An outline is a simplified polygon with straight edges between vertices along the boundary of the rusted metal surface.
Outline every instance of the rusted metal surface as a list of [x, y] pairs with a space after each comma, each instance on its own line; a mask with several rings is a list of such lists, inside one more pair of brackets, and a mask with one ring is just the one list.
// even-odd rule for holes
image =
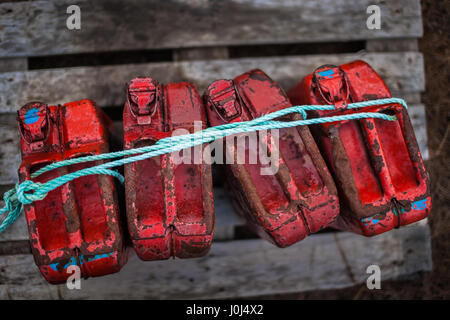
[[[341, 197], [341, 215], [335, 224], [337, 228], [350, 230], [368, 236], [376, 235], [400, 226], [409, 224], [427, 217], [431, 209], [431, 201], [429, 181], [407, 111], [399, 103], [365, 108], [364, 112], [383, 112], [396, 115], [398, 120], [393, 122], [376, 119], [367, 119], [337, 122], [315, 126], [312, 131], [334, 175]], [[361, 111], [346, 109], [347, 103], [392, 97], [391, 93], [379, 75], [366, 63], [360, 60], [339, 66], [324, 65], [306, 77], [289, 91], [290, 100], [296, 104], [337, 104], [339, 111], [322, 111], [312, 112], [313, 116], [335, 115], [348, 114]]]
[[[79, 265], [82, 277], [97, 276], [118, 272], [126, 262], [128, 256], [124, 248], [116, 190], [112, 176], [94, 175], [79, 178], [52, 191], [43, 199], [25, 207], [32, 251], [36, 263], [44, 277], [49, 283], [62, 283], [74, 272], [67, 272], [67, 268], [72, 265]], [[104, 153], [110, 151], [108, 143], [110, 120], [91, 100], [83, 100], [56, 106], [50, 106], [37, 102], [28, 103], [18, 111], [18, 121], [21, 137], [22, 162], [19, 171], [20, 182], [30, 178], [31, 173], [52, 162], [83, 156]], [[86, 163], [63, 167], [40, 175], [34, 181], [43, 182], [88, 166], [93, 164]]]
[[[135, 251], [142, 260], [152, 260], [167, 259], [171, 257], [188, 258], [203, 256], [209, 252], [213, 236], [214, 222], [214, 213], [211, 166], [203, 162], [203, 153], [205, 145], [184, 150], [178, 154], [189, 161], [175, 161], [174, 153], [159, 156], [125, 165], [125, 184], [128, 227]], [[180, 133], [194, 132], [194, 121], [202, 121], [199, 130], [206, 127], [206, 117], [201, 98], [195, 86], [189, 82], [173, 83], [163, 85], [150, 78], [135, 78], [127, 86], [127, 101], [124, 108], [123, 121], [125, 149], [147, 146], [173, 134], [175, 130], [184, 129]]]
[[[255, 150], [246, 142], [245, 147], [245, 161], [241, 165], [237, 160], [237, 144], [225, 144], [225, 154], [231, 154], [234, 158], [227, 162], [227, 189], [238, 212], [245, 217], [250, 227], [262, 237], [283, 248], [297, 242], [308, 235], [324, 228], [334, 221], [339, 211], [337, 192], [331, 176], [307, 127], [299, 127], [279, 130], [279, 143], [272, 143], [273, 136], [270, 132], [265, 136], [258, 135], [257, 147], [267, 149], [271, 155], [276, 152], [280, 155], [276, 159], [274, 174], [261, 174], [261, 169], [267, 166], [262, 164], [259, 155], [253, 164], [248, 161]], [[233, 80], [219, 80], [212, 83], [205, 92], [204, 97], [210, 126], [253, 119], [267, 113], [292, 106], [284, 91], [261, 70], [252, 70], [237, 77]]]

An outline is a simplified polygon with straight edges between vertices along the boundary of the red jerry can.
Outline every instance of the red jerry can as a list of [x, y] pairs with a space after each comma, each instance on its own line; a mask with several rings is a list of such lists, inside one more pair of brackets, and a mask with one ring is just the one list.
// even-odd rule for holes
[[335, 226], [339, 228], [353, 231], [368, 236], [376, 235], [400, 226], [409, 224], [428, 217], [431, 207], [430, 184], [407, 111], [399, 104], [394, 103], [371, 107], [348, 110], [347, 103], [392, 97], [390, 91], [377, 73], [366, 63], [361, 60], [339, 66], [327, 65], [320, 67], [306, 77], [289, 91], [290, 100], [296, 104], [336, 104], [338, 111], [312, 111], [312, 116], [321, 116], [344, 115], [362, 111], [387, 113], [397, 117], [398, 121], [388, 121], [380, 119], [367, 119], [333, 122], [312, 127], [312, 132], [332, 171], [340, 193], [341, 203], [341, 214]]
[[[260, 132], [256, 135], [257, 147], [251, 147], [249, 143], [245, 143], [245, 161], [239, 162], [237, 156], [240, 146], [234, 143], [225, 143], [227, 158], [231, 153], [233, 161], [226, 160], [227, 180], [226, 187], [231, 195], [234, 207], [247, 220], [249, 227], [259, 235], [280, 247], [286, 247], [326, 227], [335, 220], [339, 212], [339, 205], [336, 188], [326, 165], [307, 127], [304, 126], [269, 132], [265, 135]], [[251, 70], [231, 80], [218, 80], [209, 85], [204, 95], [209, 122], [211, 126], [254, 119], [268, 113], [292, 106], [284, 91], [268, 76], [262, 70]], [[270, 173], [260, 170], [265, 166], [259, 155], [256, 162], [251, 163], [250, 159], [255, 152], [261, 153], [255, 149], [269, 150], [274, 170]], [[289, 117], [296, 120], [301, 119], [301, 114]]]
[[[44, 277], [50, 283], [63, 283], [75, 271], [66, 269], [73, 265], [79, 266], [82, 277], [106, 275], [119, 271], [126, 262], [127, 257], [125, 253], [120, 222], [120, 216], [115, 184], [111, 176], [99, 175], [91, 175], [76, 179], [50, 192], [44, 199], [25, 206], [25, 210], [28, 226], [32, 251], [36, 263]], [[53, 162], [84, 156], [109, 152], [109, 127], [111, 122], [103, 112], [91, 100], [82, 100], [52, 107], [39, 102], [32, 102], [22, 107], [18, 112], [18, 123], [21, 135], [21, 145], [22, 161], [19, 171], [20, 181], [31, 180], [30, 174]], [[85, 163], [66, 166], [44, 173], [32, 180], [36, 182], [45, 182], [54, 178], [103, 162], [99, 161], [94, 163]]]
[[[181, 152], [186, 161], [176, 161], [175, 153], [170, 153], [125, 165], [125, 184], [128, 227], [135, 250], [142, 260], [152, 260], [167, 259], [171, 257], [188, 258], [199, 257], [207, 254], [211, 246], [215, 219], [214, 213], [211, 166], [203, 162], [202, 157], [205, 146], [199, 146], [185, 149]], [[172, 136], [176, 131], [182, 134], [193, 133], [197, 121], [201, 130], [206, 127], [206, 117], [201, 98], [195, 85], [188, 82], [172, 83], [163, 85], [150, 78], [135, 78], [127, 86], [127, 100], [125, 104], [123, 118], [125, 149], [149, 146], [163, 138]]]

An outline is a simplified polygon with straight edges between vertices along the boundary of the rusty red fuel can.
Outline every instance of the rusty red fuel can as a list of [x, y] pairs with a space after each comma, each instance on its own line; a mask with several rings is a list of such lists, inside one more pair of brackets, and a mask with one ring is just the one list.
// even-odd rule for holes
[[347, 109], [347, 103], [392, 97], [391, 93], [379, 75], [364, 61], [355, 61], [340, 66], [326, 65], [318, 68], [290, 90], [288, 95], [294, 104], [335, 104], [338, 110], [334, 111], [319, 111], [311, 112], [311, 116], [320, 116], [343, 115], [358, 112], [381, 112], [396, 116], [398, 121], [388, 121], [380, 119], [367, 119], [343, 121], [313, 126], [312, 132], [332, 171], [341, 197], [341, 214], [335, 225], [339, 228], [353, 231], [368, 236], [376, 235], [400, 226], [409, 224], [427, 217], [431, 209], [430, 184], [407, 111], [402, 105], [394, 103], [358, 109]]
[[[135, 251], [142, 260], [152, 260], [167, 259], [171, 257], [187, 258], [198, 257], [207, 254], [211, 246], [215, 219], [214, 213], [211, 166], [203, 161], [203, 153], [208, 154], [207, 146], [199, 146], [185, 149], [179, 153], [170, 153], [125, 165], [125, 185], [128, 226]], [[149, 146], [163, 138], [178, 134], [186, 134], [206, 128], [206, 116], [201, 98], [195, 85], [188, 82], [172, 83], [163, 85], [150, 78], [135, 78], [128, 85], [123, 117], [124, 139], [125, 149]]]
[[[78, 266], [82, 277], [99, 276], [117, 272], [126, 262], [127, 257], [125, 253], [115, 184], [111, 176], [93, 175], [78, 178], [50, 192], [44, 199], [25, 206], [26, 219], [28, 224], [31, 246], [35, 261], [46, 280], [51, 283], [62, 283], [75, 271], [66, 269], [73, 265]], [[91, 100], [82, 100], [52, 107], [39, 102], [32, 102], [22, 107], [18, 112], [18, 123], [21, 136], [21, 144], [22, 162], [18, 172], [20, 181], [31, 180], [30, 174], [53, 162], [84, 156], [109, 152], [109, 127], [111, 122], [103, 112]], [[70, 165], [46, 172], [33, 179], [36, 182], [45, 182], [62, 175], [70, 173], [101, 162]]]
[[[272, 130], [266, 134], [259, 133], [255, 136], [257, 143], [252, 147], [249, 141], [244, 144], [245, 152], [244, 161], [238, 162], [239, 144], [225, 142], [227, 179], [226, 187], [232, 197], [233, 204], [237, 210], [247, 221], [249, 225], [256, 233], [280, 247], [286, 247], [326, 227], [335, 220], [339, 212], [339, 204], [336, 189], [330, 173], [307, 127], [301, 127]], [[292, 106], [286, 94], [275, 81], [260, 70], [251, 70], [231, 80], [218, 80], [209, 85], [204, 96], [209, 122], [211, 126], [254, 119], [268, 113], [287, 108]], [[262, 172], [263, 167], [267, 169], [267, 161], [261, 161], [261, 150], [268, 150], [273, 170]], [[299, 120], [302, 116], [296, 115], [289, 119]], [[256, 161], [250, 162], [252, 156]], [[258, 156], [254, 157], [256, 151]]]

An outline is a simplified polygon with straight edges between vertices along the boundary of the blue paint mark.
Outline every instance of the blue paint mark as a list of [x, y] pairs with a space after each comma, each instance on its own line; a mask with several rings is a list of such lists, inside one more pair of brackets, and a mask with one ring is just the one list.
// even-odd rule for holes
[[[113, 255], [114, 253], [115, 252], [111, 252], [109, 253], [101, 254], [93, 256], [94, 257], [89, 257], [85, 260], [84, 255], [80, 255], [79, 258], [80, 264], [79, 262], [80, 267], [86, 260], [87, 263], [88, 262], [109, 257]], [[68, 263], [64, 265], [63, 270], [67, 269], [69, 266], [73, 265], [77, 265], [77, 260], [74, 258], [76, 257], [72, 257]], [[59, 271], [57, 267], [58, 267], [59, 263], [54, 263], [49, 265], [50, 267], [51, 268], [56, 271]]]
[[114, 253], [112, 252], [110, 253], [108, 253], [97, 255], [93, 257], [89, 257], [87, 260], [87, 262], [88, 262], [104, 258], [106, 258], [112, 255]]
[[412, 204], [412, 210], [422, 210], [427, 208], [427, 199], [428, 198], [417, 201]]
[[40, 117], [38, 114], [39, 110], [40, 109], [34, 108], [27, 111], [24, 118], [25, 124], [32, 124], [38, 121]]
[[57, 269], [57, 265], [60, 263], [52, 263], [54, 264], [50, 264], [49, 267], [54, 270], [57, 271], [59, 271]]
[[[427, 198], [421, 200], [419, 200], [412, 203], [411, 210], [423, 210], [427, 208], [428, 207]], [[401, 211], [401, 213], [409, 212], [402, 208]]]
[[[422, 210], [427, 208], [427, 198], [426, 198], [412, 203], [412, 205], [411, 209], [414, 210]], [[379, 219], [375, 219], [371, 217], [369, 217], [361, 219], [361, 222], [368, 226], [371, 224], [376, 224], [381, 221]], [[394, 215], [398, 215], [398, 212], [396, 208], [392, 208]], [[407, 211], [403, 208], [401, 208], [400, 211], [401, 215]]]
[[370, 217], [368, 217], [366, 218], [361, 219], [361, 223], [362, 221], [366, 226], [370, 226], [369, 225], [378, 223], [381, 220]]
[[333, 70], [331, 69], [327, 69], [329, 70], [325, 70], [318, 73], [320, 76], [325, 77], [329, 79], [333, 78], [332, 74], [333, 75], [335, 74]]

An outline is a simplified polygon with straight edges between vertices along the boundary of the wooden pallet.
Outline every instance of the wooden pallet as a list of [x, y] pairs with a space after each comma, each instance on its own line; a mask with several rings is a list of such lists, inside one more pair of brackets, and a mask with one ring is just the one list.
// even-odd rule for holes
[[[221, 78], [231, 78], [252, 68], [262, 68], [286, 90], [316, 67], [326, 63], [339, 64], [357, 59], [366, 60], [379, 72], [395, 96], [405, 98], [409, 104], [409, 111], [423, 157], [428, 157], [424, 108], [419, 95], [425, 90], [423, 58], [417, 47], [417, 38], [422, 36], [420, 0], [383, 1], [379, 0], [250, 0], [216, 1], [197, 0], [155, 1], [132, 0], [124, 2], [115, 0], [77, 1], [82, 13], [81, 30], [71, 31], [66, 28], [66, 9], [73, 0], [1, 3], [0, 11], [0, 191], [5, 191], [17, 182], [17, 170], [20, 160], [17, 131], [14, 112], [28, 101], [38, 100], [53, 104], [88, 98], [93, 99], [117, 120], [125, 98], [123, 85], [136, 75], [150, 75], [162, 82], [186, 80], [194, 82], [202, 92], [211, 81]], [[83, 291], [69, 291], [63, 286], [48, 286], [38, 272], [29, 253], [26, 225], [23, 215], [7, 232], [0, 235], [0, 298], [210, 298], [241, 297], [345, 287], [365, 282], [367, 265], [376, 264], [381, 266], [383, 280], [400, 278], [431, 269], [430, 237], [426, 221], [372, 238], [365, 238], [345, 232], [330, 232], [314, 235], [287, 249], [279, 249], [259, 239], [239, 240], [236, 231], [243, 227], [243, 221], [235, 215], [221, 187], [216, 186], [215, 203], [217, 217], [215, 242], [209, 256], [200, 259], [152, 262], [141, 262], [134, 256], [119, 274], [82, 282]], [[366, 7], [377, 3], [382, 11], [380, 31], [366, 29]], [[83, 66], [34, 68], [47, 60], [54, 61], [68, 56], [88, 62]], [[88, 60], [100, 56], [125, 56], [124, 63], [110, 65], [92, 65]], [[276, 53], [280, 48], [294, 48], [297, 53], [257, 57], [260, 46], [272, 47]], [[331, 52], [325, 48], [349, 47], [353, 42], [363, 50]], [[129, 55], [144, 58], [129, 62]], [[309, 47], [317, 48], [317, 54], [310, 54]], [[156, 56], [159, 62], [146, 60]]]

